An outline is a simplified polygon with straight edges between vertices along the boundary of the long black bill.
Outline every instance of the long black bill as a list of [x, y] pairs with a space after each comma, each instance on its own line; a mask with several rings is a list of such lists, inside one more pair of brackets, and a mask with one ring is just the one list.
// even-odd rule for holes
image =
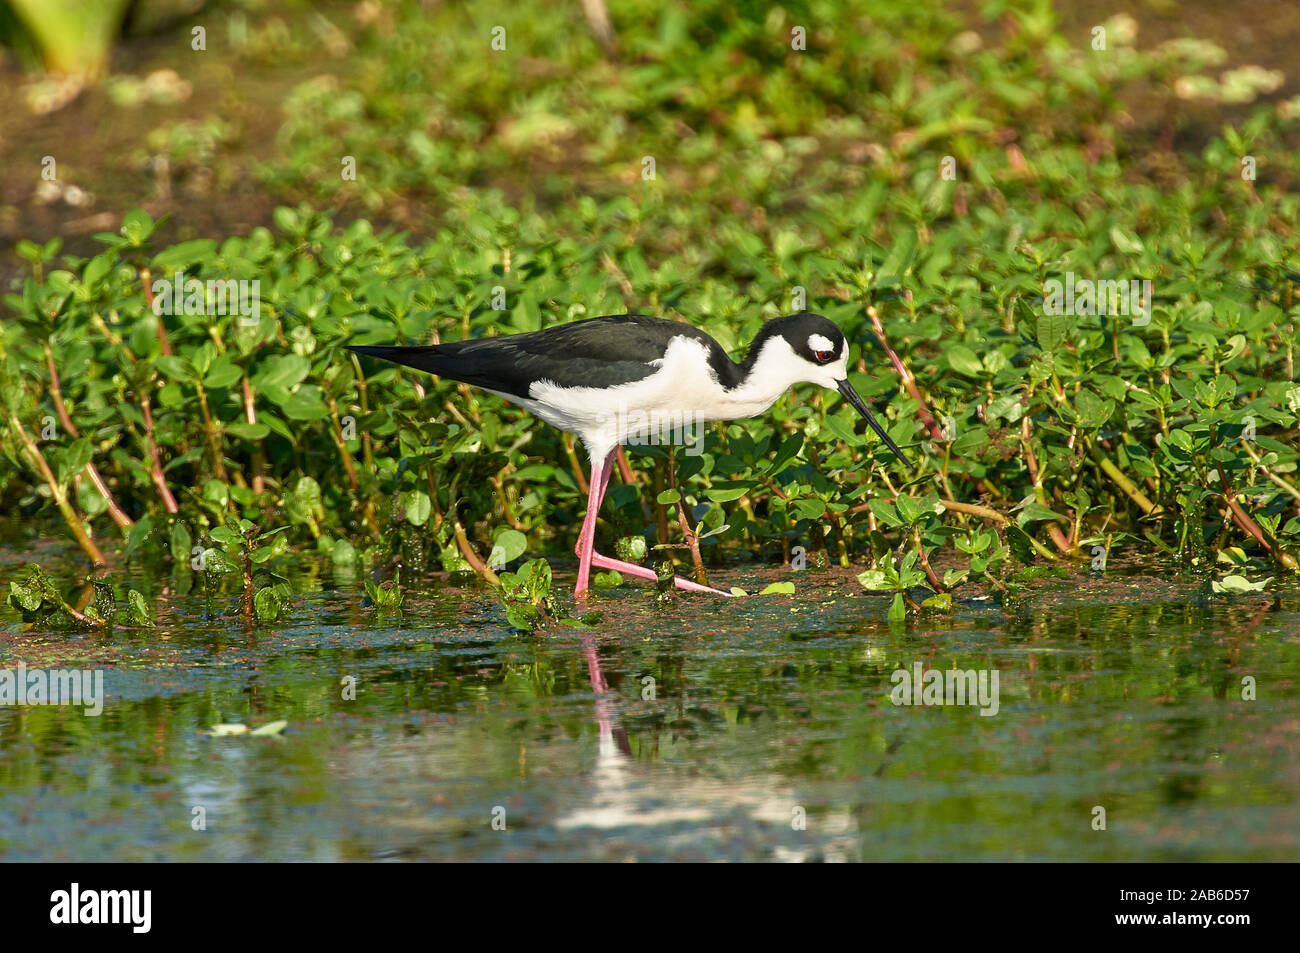
[[910, 467], [910, 462], [901, 449], [889, 436], [876, 419], [868, 407], [846, 378], [837, 383], [838, 390], [859, 413], [863, 415], [869, 424], [894, 454], [906, 465]]
[[432, 373], [440, 373], [446, 369], [447, 359], [440, 345], [412, 346], [371, 346], [345, 345], [346, 349], [359, 354], [367, 355]]

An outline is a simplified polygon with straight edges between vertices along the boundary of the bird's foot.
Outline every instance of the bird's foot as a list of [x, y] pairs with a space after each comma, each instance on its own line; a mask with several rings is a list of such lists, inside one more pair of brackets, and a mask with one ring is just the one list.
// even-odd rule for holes
[[[604, 569], [611, 569], [651, 581], [657, 581], [657, 574], [651, 569], [608, 557], [593, 551], [591, 561], [592, 565]], [[729, 597], [733, 594], [690, 581], [679, 576], [674, 576], [674, 582], [677, 588], [687, 591], [699, 592]]]

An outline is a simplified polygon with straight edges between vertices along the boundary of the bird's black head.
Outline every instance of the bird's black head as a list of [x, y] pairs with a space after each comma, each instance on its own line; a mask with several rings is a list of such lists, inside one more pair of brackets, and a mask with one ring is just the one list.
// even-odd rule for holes
[[813, 383], [836, 390], [862, 415], [890, 449], [903, 461], [907, 462], [903, 452], [884, 430], [848, 380], [848, 345], [845, 335], [833, 322], [821, 315], [806, 312], [771, 319], [766, 322], [755, 338], [746, 361], [746, 373], [766, 374], [786, 386], [799, 382]]
[[[760, 346], [765, 339], [775, 336], [783, 338], [795, 355], [816, 367], [825, 367], [837, 365], [847, 360], [847, 341], [843, 333], [833, 322], [821, 315], [808, 312], [800, 313], [774, 318], [766, 322], [756, 338], [753, 346]], [[824, 383], [816, 378], [811, 378], [809, 382]]]

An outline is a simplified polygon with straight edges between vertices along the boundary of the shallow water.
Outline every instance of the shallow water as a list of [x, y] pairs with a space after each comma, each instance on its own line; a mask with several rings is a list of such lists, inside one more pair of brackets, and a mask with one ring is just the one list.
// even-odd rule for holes
[[[118, 579], [145, 592], [158, 612], [158, 629], [95, 635], [26, 631], [9, 608], [0, 609], [0, 667], [102, 667], [109, 700], [99, 718], [66, 707], [0, 707], [0, 859], [13, 860], [1295, 860], [1300, 854], [1300, 593], [1208, 599], [1200, 579], [1122, 575], [1046, 583], [1013, 615], [978, 600], [958, 604], [955, 613], [911, 627], [886, 623], [887, 596], [864, 594], [847, 572], [790, 573], [799, 594], [731, 601], [689, 596], [659, 607], [648, 590], [632, 584], [593, 599], [605, 618], [592, 629], [512, 635], [490, 590], [433, 583], [409, 593], [401, 620], [378, 621], [363, 605], [359, 581], [300, 572], [292, 621], [246, 631], [230, 595], [177, 592], [170, 581], [126, 571]], [[978, 707], [894, 705], [890, 672], [919, 662], [933, 668], [998, 671], [998, 714], [984, 717]], [[202, 733], [221, 722], [259, 725], [283, 718], [290, 725], [280, 737], [212, 737]], [[768, 580], [738, 569], [712, 581], [751, 586]], [[1257, 701], [1241, 699], [1245, 676], [1257, 679]], [[0, 583], [20, 559], [11, 552], [0, 559]], [[346, 676], [356, 678], [356, 700], [341, 697]], [[1106, 830], [1093, 830], [1097, 806], [1105, 808]], [[195, 808], [203, 808], [207, 830], [194, 830]]]

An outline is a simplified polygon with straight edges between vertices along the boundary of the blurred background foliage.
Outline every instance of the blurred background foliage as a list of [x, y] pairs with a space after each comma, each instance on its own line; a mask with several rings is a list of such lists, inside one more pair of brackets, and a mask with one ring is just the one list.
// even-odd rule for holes
[[[122, 546], [133, 557], [189, 563], [231, 519], [288, 526], [263, 558], [316, 548], [336, 562], [470, 571], [499, 547], [510, 559], [570, 549], [582, 500], [579, 452], [556, 432], [490, 396], [408, 371], [359, 364], [339, 343], [417, 342], [527, 330], [578, 317], [632, 310], [691, 320], [738, 354], [764, 318], [805, 306], [837, 320], [861, 355], [852, 377], [925, 470], [912, 481], [832, 395], [801, 392], [760, 420], [714, 427], [702, 457], [643, 454], [639, 488], [614, 486], [605, 531], [680, 543], [673, 481], [706, 560], [786, 560], [801, 546], [816, 564], [864, 564], [869, 588], [949, 588], [978, 579], [1000, 592], [1061, 565], [1095, 566], [1112, 550], [1234, 573], [1293, 571], [1300, 527], [1295, 349], [1298, 89], [1279, 68], [1296, 13], [1279, 3], [1260, 60], [1170, 25], [1162, 8], [1057, 10], [1048, 2], [611, 4], [606, 31], [594, 4], [327, 3], [211, 2], [171, 18], [128, 5], [114, 28], [58, 26], [72, 5], [9, 2], [0, 29], [13, 51], [0, 104], [0, 235], [9, 236], [1, 345], [5, 512], [60, 520], [93, 560]], [[1090, 279], [1151, 279], [1156, 299], [1149, 324], [1113, 316], [1048, 317], [1043, 282], [1071, 272]], [[231, 314], [152, 314], [150, 282], [180, 272], [189, 279], [260, 281], [261, 313], [248, 327]], [[888, 363], [886, 339], [917, 381], [910, 391]]]

